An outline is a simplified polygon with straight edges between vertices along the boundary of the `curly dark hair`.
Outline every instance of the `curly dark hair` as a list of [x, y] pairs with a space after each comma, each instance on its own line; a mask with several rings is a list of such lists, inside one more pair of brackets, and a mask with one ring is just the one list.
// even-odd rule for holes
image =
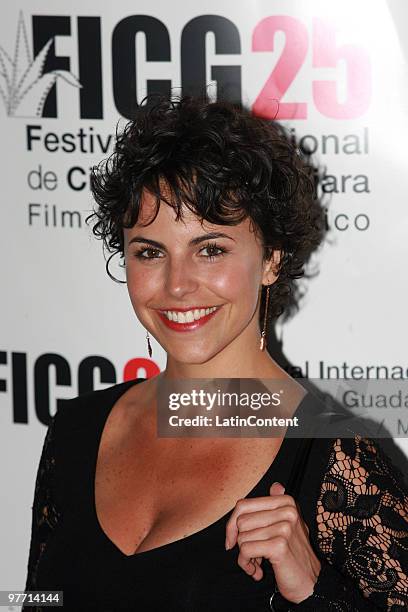
[[[123, 228], [133, 226], [138, 220], [143, 190], [147, 188], [156, 198], [156, 212], [149, 224], [157, 217], [161, 199], [174, 208], [177, 220], [182, 218], [182, 206], [186, 206], [202, 220], [221, 225], [235, 225], [249, 217], [260, 232], [264, 250], [264, 259], [270, 257], [272, 249], [281, 249], [283, 253], [279, 268], [279, 277], [272, 286], [269, 315], [272, 319], [282, 316], [285, 321], [296, 308], [301, 292], [296, 280], [305, 275], [305, 264], [324, 236], [324, 213], [316, 195], [315, 175], [313, 168], [280, 123], [255, 116], [241, 105], [224, 101], [210, 102], [204, 97], [177, 97], [147, 96], [137, 110], [135, 116], [116, 137], [115, 152], [91, 170], [91, 189], [98, 208], [85, 220], [94, 222], [92, 230], [112, 255], [119, 253], [124, 256]], [[264, 298], [260, 306], [260, 322], [264, 316]], [[164, 180], [167, 193], [162, 193]]]

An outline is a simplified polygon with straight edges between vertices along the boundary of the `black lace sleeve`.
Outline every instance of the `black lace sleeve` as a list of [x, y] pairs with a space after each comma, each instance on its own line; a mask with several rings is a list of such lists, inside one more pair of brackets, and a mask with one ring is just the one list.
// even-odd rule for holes
[[334, 440], [317, 504], [318, 545], [322, 567], [312, 595], [297, 605], [278, 597], [276, 610], [347, 612], [385, 610], [389, 612], [408, 610], [408, 491], [402, 472], [392, 462], [375, 440], [357, 435], [350, 439], [341, 438]]
[[[34, 499], [32, 507], [32, 517], [31, 536], [25, 590], [38, 590], [36, 578], [37, 574], [37, 568], [43, 553], [47, 545], [47, 541], [51, 532], [55, 527], [61, 515], [57, 507], [55, 499], [55, 424], [57, 415], [54, 415], [48, 427], [44, 441], [41, 457], [39, 463], [35, 485], [34, 494]], [[22, 610], [32, 610], [37, 608], [25, 606]]]

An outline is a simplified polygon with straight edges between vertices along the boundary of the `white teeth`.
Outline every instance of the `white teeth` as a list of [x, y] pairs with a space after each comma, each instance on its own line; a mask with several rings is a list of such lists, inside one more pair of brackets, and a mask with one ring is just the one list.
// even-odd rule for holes
[[169, 320], [180, 323], [190, 323], [203, 317], [216, 310], [218, 307], [211, 307], [213, 308], [201, 309], [196, 309], [191, 311], [183, 312], [168, 311], [164, 311], [164, 313]]

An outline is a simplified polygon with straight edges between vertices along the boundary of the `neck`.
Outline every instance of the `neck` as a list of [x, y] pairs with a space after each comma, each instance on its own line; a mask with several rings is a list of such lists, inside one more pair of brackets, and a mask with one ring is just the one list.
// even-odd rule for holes
[[197, 363], [180, 362], [170, 355], [167, 356], [166, 368], [163, 373], [163, 377], [176, 379], [205, 378], [274, 378], [285, 379], [290, 377], [270, 355], [266, 349], [260, 350], [260, 337], [259, 326], [254, 329], [247, 329], [222, 350], [205, 362]]

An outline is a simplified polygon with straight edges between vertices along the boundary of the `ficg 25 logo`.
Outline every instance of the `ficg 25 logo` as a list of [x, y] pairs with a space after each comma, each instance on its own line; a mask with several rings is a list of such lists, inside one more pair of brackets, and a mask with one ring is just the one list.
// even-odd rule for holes
[[[371, 98], [371, 63], [367, 51], [357, 44], [337, 44], [335, 24], [318, 18], [312, 20], [311, 33], [299, 18], [286, 15], [271, 15], [261, 19], [252, 31], [250, 53], [274, 52], [277, 35], [284, 34], [285, 44], [270, 73], [257, 95], [253, 105], [254, 112], [267, 118], [284, 119], [307, 119], [310, 105], [325, 117], [335, 119], [353, 119], [367, 112]], [[102, 57], [101, 16], [89, 16], [31, 15], [32, 40], [30, 42], [24, 16], [20, 11], [13, 54], [0, 45], [0, 93], [7, 115], [11, 117], [45, 117], [54, 118], [58, 116], [57, 87], [68, 86], [78, 89], [80, 119], [103, 119], [104, 71]], [[242, 72], [244, 65], [240, 31], [231, 19], [216, 15], [200, 15], [190, 20], [182, 29], [179, 44], [172, 44], [169, 29], [160, 19], [147, 15], [131, 15], [120, 20], [113, 29], [110, 43], [111, 47], [113, 101], [118, 112], [125, 118], [130, 118], [142, 96], [138, 89], [138, 60], [136, 53], [135, 36], [141, 32], [145, 38], [145, 63], [162, 62], [172, 64], [172, 49], [178, 48], [180, 55], [180, 75], [177, 83], [168, 78], [146, 78], [144, 89], [146, 94], [155, 93], [169, 95], [174, 87], [182, 94], [202, 94], [205, 89], [207, 74], [217, 86], [217, 96], [237, 102], [242, 101]], [[290, 88], [309, 56], [311, 60], [311, 95], [309, 100], [291, 100]], [[74, 67], [71, 57], [56, 54], [55, 37], [72, 37], [72, 25], [75, 18], [78, 62]], [[237, 55], [238, 63], [207, 66], [206, 38], [209, 32], [214, 36], [216, 56]], [[340, 62], [344, 68], [342, 79], [347, 82], [339, 82], [340, 78], [314, 79], [313, 68], [336, 68]]]

